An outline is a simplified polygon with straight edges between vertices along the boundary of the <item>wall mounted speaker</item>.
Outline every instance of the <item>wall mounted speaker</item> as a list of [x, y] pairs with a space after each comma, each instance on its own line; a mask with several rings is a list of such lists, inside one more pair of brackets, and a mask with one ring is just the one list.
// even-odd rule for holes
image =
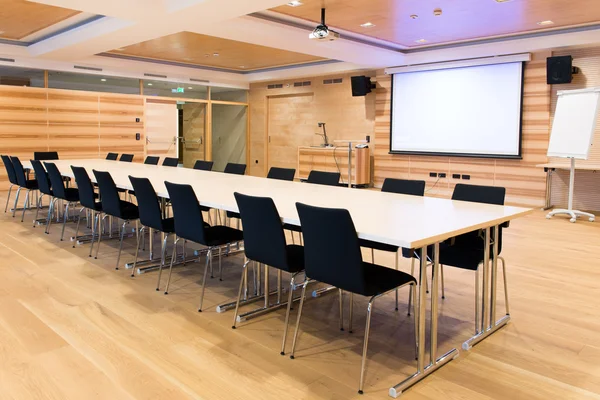
[[551, 57], [547, 58], [547, 84], [564, 84], [572, 82], [573, 74], [577, 74], [578, 69], [572, 65], [573, 56], [558, 56], [556, 57]]
[[375, 89], [376, 85], [372, 83], [370, 77], [364, 76], [351, 76], [352, 94], [353, 97], [365, 96], [373, 90], [371, 89]]

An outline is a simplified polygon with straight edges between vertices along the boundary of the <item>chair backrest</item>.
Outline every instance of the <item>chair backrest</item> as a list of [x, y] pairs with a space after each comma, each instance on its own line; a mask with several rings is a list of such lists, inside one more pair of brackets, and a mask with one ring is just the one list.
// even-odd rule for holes
[[58, 152], [54, 151], [48, 151], [46, 152], [34, 152], [34, 160], [43, 161], [56, 160], [60, 159], [59, 158]]
[[122, 154], [119, 159], [119, 161], [126, 162], [131, 162], [133, 161], [134, 155], [132, 154]]
[[95, 194], [93, 185], [86, 170], [83, 167], [71, 166], [77, 186], [79, 193], [80, 201], [81, 205], [87, 208], [91, 209], [95, 209]]
[[158, 165], [159, 161], [160, 158], [157, 156], [147, 156], [144, 162], [144, 164], [149, 165]]
[[12, 163], [15, 173], [18, 186], [25, 187], [26, 185], [27, 180], [23, 166], [18, 157], [14, 156], [12, 157], [11, 158]]
[[109, 152], [108, 154], [107, 152], [106, 160], [117, 160], [118, 158], [118, 153], [113, 153]]
[[53, 195], [61, 199], [65, 199], [66, 198], [64, 182], [62, 176], [60, 172], [54, 163], [44, 162], [44, 165], [48, 174], [51, 183]]
[[275, 268], [287, 270], [287, 256], [286, 241], [281, 219], [274, 203], [272, 199], [267, 197], [257, 197], [245, 195], [236, 192], [234, 194], [242, 221], [244, 241], [244, 247], [246, 256], [251, 260], [271, 266]]
[[338, 186], [340, 179], [340, 173], [334, 172], [327, 172], [312, 170], [309, 174], [306, 182], [314, 184], [326, 185], [331, 186]]
[[193, 169], [198, 170], [208, 171], [212, 171], [213, 165], [214, 164], [212, 161], [208, 161], [198, 160], [194, 163]]
[[1, 158], [6, 170], [8, 177], [10, 183], [14, 185], [18, 185], [18, 182], [14, 167], [10, 157], [6, 155], [2, 155]]
[[424, 196], [426, 182], [422, 180], [408, 180], [400, 179], [386, 178], [383, 183], [381, 191], [384, 192], [409, 195], [420, 196]]
[[288, 181], [293, 181], [295, 174], [296, 170], [294, 169], [274, 167], [271, 167], [268, 173], [267, 178], [272, 179]]
[[358, 238], [353, 221], [348, 211], [344, 209], [334, 209], [317, 207], [296, 203], [303, 233], [304, 241], [305, 268], [307, 277], [346, 290], [354, 292], [361, 292], [365, 287], [364, 267]]
[[166, 182], [165, 183], [171, 202], [175, 223], [175, 232], [178, 237], [201, 244], [206, 244], [206, 239], [204, 225], [204, 221], [198, 200], [192, 186], [184, 184], [177, 184]]
[[112, 216], [115, 216], [119, 218], [122, 216], [121, 201], [116, 185], [109, 172], [100, 171], [92, 170], [96, 179], [99, 188], [102, 207], [103, 212]]
[[51, 188], [50, 190], [51, 184], [48, 175], [46, 171], [43, 166], [39, 160], [30, 160], [35, 173], [36, 178], [40, 192], [47, 195], [52, 195]]
[[225, 169], [224, 168], [224, 173], [239, 175], [244, 175], [246, 170], [246, 164], [228, 163], [227, 162]]
[[155, 229], [162, 232], [164, 231], [162, 215], [158, 197], [150, 181], [146, 178], [138, 178], [129, 176], [129, 179], [132, 184], [134, 192], [135, 191], [138, 204], [140, 221], [142, 225]]
[[165, 157], [163, 161], [162, 166], [175, 167], [177, 167], [178, 166], [179, 160], [176, 158], [169, 157]]
[[466, 201], [471, 202], [484, 203], [498, 205], [504, 205], [506, 190], [504, 187], [487, 186], [477, 185], [457, 184], [452, 195], [452, 200]]

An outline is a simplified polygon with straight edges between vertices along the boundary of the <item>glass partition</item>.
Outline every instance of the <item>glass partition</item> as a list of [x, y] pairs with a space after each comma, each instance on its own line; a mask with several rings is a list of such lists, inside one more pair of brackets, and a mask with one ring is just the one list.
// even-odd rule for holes
[[228, 162], [246, 164], [246, 153], [247, 111], [247, 107], [239, 105], [232, 105], [212, 104], [212, 155], [215, 171], [223, 171]]
[[186, 83], [169, 82], [154, 80], [145, 80], [143, 81], [144, 89], [144, 95], [149, 96], [171, 97], [180, 98], [199, 99], [204, 100], [208, 99], [208, 91], [206, 86]]
[[0, 85], [35, 87], [44, 88], [44, 71], [40, 70], [18, 67], [0, 66]]
[[188, 168], [192, 168], [197, 160], [206, 160], [205, 147], [206, 113], [207, 109], [207, 103], [183, 102], [178, 103], [180, 126], [179, 149], [180, 159], [183, 163], [184, 167]]
[[139, 79], [118, 77], [66, 72], [52, 71], [48, 71], [48, 88], [86, 91], [115, 93], [126, 94], [140, 94], [140, 86]]
[[247, 102], [247, 90], [241, 89], [211, 87], [211, 100], [220, 101], [242, 102], [245, 103]]

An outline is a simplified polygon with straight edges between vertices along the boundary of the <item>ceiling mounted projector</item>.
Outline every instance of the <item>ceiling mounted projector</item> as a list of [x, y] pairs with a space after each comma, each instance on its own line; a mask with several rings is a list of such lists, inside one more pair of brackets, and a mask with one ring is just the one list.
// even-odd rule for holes
[[340, 34], [328, 28], [325, 22], [325, 8], [321, 8], [321, 24], [316, 27], [309, 35], [309, 38], [318, 40], [327, 41], [332, 41], [340, 38]]

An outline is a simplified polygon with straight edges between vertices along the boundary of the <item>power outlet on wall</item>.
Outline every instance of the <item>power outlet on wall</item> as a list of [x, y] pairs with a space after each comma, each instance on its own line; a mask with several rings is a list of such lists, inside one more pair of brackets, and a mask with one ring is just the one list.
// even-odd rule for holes
[[431, 177], [437, 177], [437, 173], [433, 172], [430, 172], [429, 175]]
[[438, 176], [441, 178], [446, 178], [447, 174], [445, 173], [438, 173]]

